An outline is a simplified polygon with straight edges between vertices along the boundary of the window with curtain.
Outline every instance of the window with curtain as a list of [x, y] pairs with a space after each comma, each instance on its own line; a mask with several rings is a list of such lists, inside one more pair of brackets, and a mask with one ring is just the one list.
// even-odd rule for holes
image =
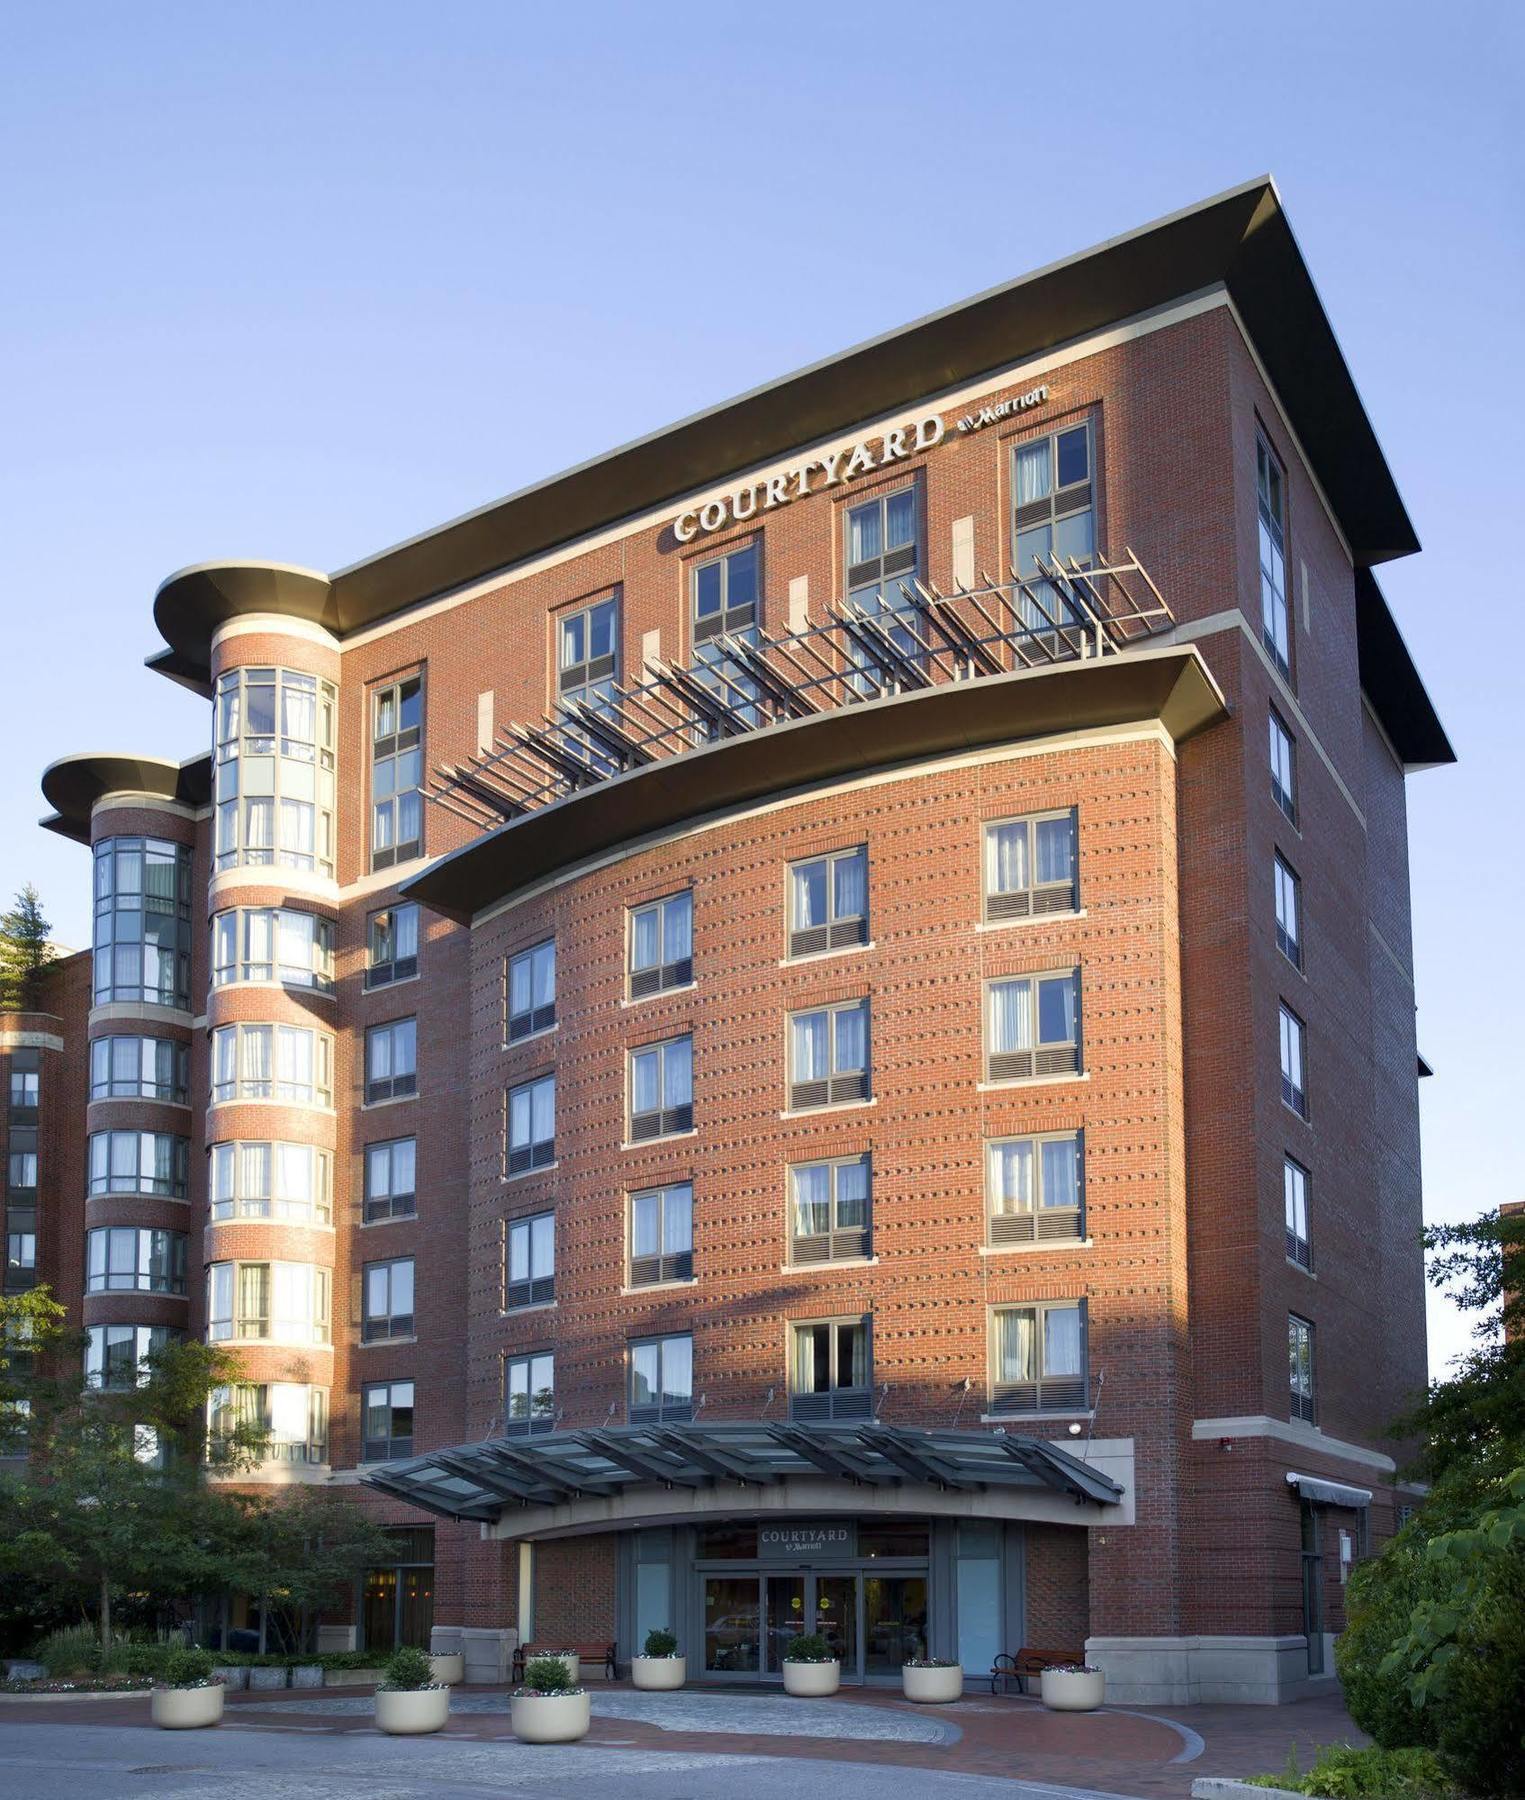
[[371, 774], [371, 869], [386, 868], [423, 854], [422, 733], [424, 703], [422, 677], [412, 676], [374, 690], [371, 698], [372, 720]]
[[691, 1279], [693, 1270], [692, 1243], [693, 1200], [691, 1184], [684, 1182], [638, 1192], [630, 1196], [629, 1286], [638, 1287]]
[[1085, 1303], [1058, 1301], [997, 1308], [993, 1320], [993, 1358], [991, 1410], [994, 1415], [1078, 1412], [1087, 1410], [1088, 1394]]
[[1278, 852], [1273, 859], [1273, 879], [1277, 944], [1283, 955], [1297, 968], [1301, 969], [1301, 879]]
[[1290, 1157], [1284, 1157], [1284, 1190], [1286, 1255], [1291, 1262], [1311, 1271], [1311, 1247], [1309, 1231], [1308, 1194], [1309, 1179], [1307, 1169]]
[[1082, 1213], [1082, 1136], [1075, 1133], [993, 1140], [986, 1145], [989, 1244], [994, 1245], [1078, 1240], [1084, 1236]]
[[506, 1229], [506, 1308], [510, 1310], [550, 1303], [555, 1297], [554, 1214], [550, 1211], [507, 1223]]
[[1275, 709], [1269, 709], [1269, 765], [1273, 798], [1289, 821], [1296, 825], [1297, 815], [1295, 746], [1292, 735]]
[[662, 1420], [689, 1420], [693, 1414], [693, 1351], [691, 1334], [683, 1333], [632, 1342], [629, 1351], [628, 1417], [631, 1425]]
[[184, 1199], [188, 1187], [189, 1139], [164, 1133], [120, 1131], [90, 1133], [88, 1145], [89, 1193], [149, 1193]]
[[1285, 516], [1285, 481], [1281, 462], [1262, 435], [1257, 433], [1257, 470], [1258, 534], [1262, 608], [1262, 641], [1282, 675], [1290, 677], [1291, 630], [1286, 577]]
[[1046, 632], [1068, 629], [1081, 622], [1083, 615], [1070, 596], [1063, 578], [1053, 579], [1050, 570], [1089, 567], [1095, 559], [1095, 524], [1090, 425], [1081, 424], [1014, 447], [1013, 516], [1014, 563], [1023, 587], [1018, 599], [1018, 610], [1029, 631]]
[[506, 1173], [511, 1175], [549, 1166], [555, 1161], [555, 1078], [553, 1074], [510, 1088], [506, 1096], [507, 1122], [507, 1146]]
[[790, 1109], [798, 1110], [859, 1101], [869, 1098], [869, 1003], [866, 999], [789, 1015]]
[[411, 1096], [417, 1092], [416, 1019], [411, 1017], [368, 1028], [366, 1035], [366, 1103]]
[[370, 915], [367, 927], [367, 961], [363, 985], [369, 990], [410, 978], [418, 972], [420, 918], [418, 905], [403, 902]]
[[830, 855], [792, 864], [789, 870], [789, 956], [811, 956], [868, 942], [867, 850], [862, 845]]
[[690, 1130], [693, 1125], [692, 1088], [692, 1038], [687, 1035], [630, 1051], [630, 1142], [637, 1142]]
[[866, 1419], [872, 1416], [872, 1375], [869, 1318], [857, 1317], [795, 1324], [792, 1328], [790, 1415], [795, 1420]]
[[987, 1081], [996, 1082], [1044, 1078], [1078, 1072], [1080, 1065], [1078, 1001], [1079, 985], [1078, 970], [1040, 975], [1016, 977], [988, 982], [986, 992], [987, 1032]]
[[188, 1098], [189, 1046], [165, 1039], [114, 1036], [94, 1039], [91, 1044], [91, 1098], [148, 1098], [184, 1103]]
[[508, 958], [506, 972], [506, 1040], [511, 1042], [548, 1029], [556, 1022], [556, 956], [554, 940], [548, 939]]
[[413, 1380], [366, 1384], [362, 1396], [363, 1460], [368, 1462], [407, 1458], [413, 1455], [415, 1390]]
[[87, 1233], [87, 1292], [134, 1291], [178, 1295], [186, 1292], [187, 1236], [183, 1233], [147, 1229], [112, 1227], [93, 1229]]
[[372, 1342], [414, 1334], [414, 1258], [406, 1257], [366, 1264], [363, 1273], [362, 1342]]
[[215, 861], [218, 870], [244, 865], [278, 864], [331, 877], [334, 873], [335, 737], [336, 695], [332, 685], [296, 671], [254, 668], [230, 671], [219, 678], [214, 707], [213, 789]]
[[990, 824], [985, 827], [985, 911], [987, 920], [994, 921], [1071, 912], [1077, 908], [1076, 814], [1068, 809]]
[[629, 910], [629, 992], [632, 999], [686, 984], [693, 980], [692, 945], [693, 904], [690, 890]]
[[871, 1164], [867, 1155], [799, 1165], [789, 1171], [790, 1203], [790, 1263], [804, 1265], [866, 1257], [870, 1254], [870, 1214]]
[[409, 1137], [367, 1145], [365, 1150], [363, 1215], [368, 1224], [388, 1219], [416, 1216], [416, 1139]]
[[1302, 1020], [1284, 1002], [1279, 1008], [1280, 1065], [1282, 1096], [1285, 1105], [1300, 1117], [1306, 1119], [1309, 1112], [1305, 1068], [1306, 1028]]

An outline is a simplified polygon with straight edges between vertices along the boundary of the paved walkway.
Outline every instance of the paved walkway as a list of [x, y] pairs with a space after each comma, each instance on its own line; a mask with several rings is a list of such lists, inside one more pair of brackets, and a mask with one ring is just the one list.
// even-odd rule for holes
[[[1094, 1714], [1050, 1714], [1034, 1699], [974, 1696], [947, 1707], [912, 1706], [889, 1689], [844, 1690], [832, 1701], [799, 1701], [772, 1691], [719, 1693], [688, 1689], [672, 1695], [640, 1694], [622, 1684], [590, 1684], [594, 1725], [584, 1744], [555, 1752], [558, 1767], [595, 1769], [611, 1759], [591, 1756], [595, 1750], [673, 1757], [672, 1774], [727, 1758], [861, 1765], [993, 1778], [1031, 1788], [1125, 1796], [1132, 1800], [1187, 1800], [1193, 1778], [1279, 1770], [1294, 1746], [1305, 1766], [1319, 1743], [1362, 1740], [1334, 1694], [1285, 1707], [1192, 1707], [1152, 1713], [1111, 1707]], [[225, 1725], [247, 1734], [358, 1739], [376, 1741], [369, 1696], [337, 1690], [314, 1693], [228, 1695]], [[143, 1726], [147, 1717], [146, 1697], [60, 1703], [7, 1702], [0, 1709], [0, 1728], [32, 1724], [66, 1728]], [[512, 1738], [503, 1689], [455, 1689], [449, 1728], [430, 1742], [467, 1745]], [[684, 1780], [685, 1793], [729, 1793], [728, 1782]], [[160, 1734], [152, 1742], [207, 1741], [204, 1734]], [[28, 1734], [6, 1730], [12, 1747]], [[523, 1765], [549, 1775], [550, 1763]]]

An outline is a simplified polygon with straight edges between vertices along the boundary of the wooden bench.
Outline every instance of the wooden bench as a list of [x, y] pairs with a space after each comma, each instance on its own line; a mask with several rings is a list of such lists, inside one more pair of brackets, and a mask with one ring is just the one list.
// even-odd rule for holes
[[576, 1652], [582, 1667], [602, 1664], [605, 1678], [611, 1680], [616, 1679], [616, 1646], [612, 1643], [555, 1644], [520, 1646], [515, 1649], [512, 1667], [512, 1679], [516, 1685], [524, 1681], [527, 1662], [536, 1658], [568, 1651]]
[[1018, 1693], [1028, 1694], [1027, 1683], [1030, 1677], [1040, 1674], [1046, 1668], [1084, 1664], [1084, 1652], [1063, 1650], [1041, 1650], [1029, 1647], [1024, 1647], [1015, 1653], [1001, 1653], [996, 1657], [990, 1676], [992, 1696], [999, 1691], [998, 1684], [1004, 1680], [1016, 1681]]

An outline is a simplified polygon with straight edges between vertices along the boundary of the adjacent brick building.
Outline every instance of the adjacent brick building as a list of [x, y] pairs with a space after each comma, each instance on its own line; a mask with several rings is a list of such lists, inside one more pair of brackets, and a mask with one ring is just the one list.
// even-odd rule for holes
[[67, 759], [44, 777], [56, 828], [94, 845], [97, 905], [85, 1213], [87, 1308], [105, 1378], [128, 1379], [143, 1329], [202, 1331], [237, 1347], [275, 1443], [266, 1478], [353, 1484], [397, 1535], [334, 1641], [462, 1643], [475, 1675], [499, 1675], [516, 1641], [613, 1642], [621, 1659], [670, 1624], [700, 1680], [767, 1679], [802, 1624], [829, 1631], [852, 1679], [892, 1678], [908, 1654], [958, 1655], [975, 1672], [1022, 1643], [1089, 1654], [1120, 1699], [1288, 1698], [1325, 1679], [1347, 1563], [1392, 1529], [1400, 1454], [1386, 1427], [1425, 1372], [1405, 774], [1452, 754], [1371, 573], [1415, 538], [1271, 184], [1261, 180], [644, 439], [330, 577], [277, 564], [200, 564], [163, 584], [155, 668], [208, 698], [213, 753], [177, 767], [124, 756]]

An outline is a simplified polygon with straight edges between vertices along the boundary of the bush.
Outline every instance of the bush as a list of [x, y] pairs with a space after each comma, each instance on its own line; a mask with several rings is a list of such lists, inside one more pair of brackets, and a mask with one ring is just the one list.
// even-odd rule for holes
[[1346, 1744], [1321, 1747], [1311, 1768], [1305, 1773], [1299, 1772], [1295, 1750], [1281, 1773], [1251, 1778], [1249, 1785], [1280, 1788], [1329, 1800], [1448, 1800], [1457, 1793], [1433, 1752], [1420, 1748], [1384, 1749], [1377, 1745], [1358, 1749]]
[[835, 1653], [820, 1633], [805, 1633], [794, 1637], [783, 1652], [783, 1660], [804, 1663], [820, 1663], [835, 1660]]
[[522, 1692], [542, 1695], [568, 1693], [575, 1691], [567, 1665], [557, 1657], [546, 1656], [533, 1658], [527, 1664]]
[[45, 1666], [50, 1677], [57, 1679], [74, 1674], [99, 1672], [102, 1660], [99, 1633], [92, 1625], [82, 1624], [61, 1628], [49, 1633], [36, 1644], [32, 1656]]
[[389, 1690], [414, 1691], [435, 1685], [430, 1657], [418, 1647], [404, 1645], [395, 1649], [383, 1664], [383, 1679], [379, 1685]]
[[164, 1657], [158, 1677], [161, 1685], [172, 1688], [190, 1688], [208, 1685], [213, 1679], [214, 1661], [211, 1653], [204, 1650], [183, 1647], [169, 1650]]
[[1383, 1660], [1407, 1632], [1413, 1607], [1436, 1592], [1436, 1575], [1425, 1565], [1423, 1528], [1411, 1523], [1375, 1559], [1359, 1564], [1352, 1572], [1347, 1591], [1347, 1625], [1335, 1644], [1335, 1665], [1350, 1716], [1380, 1747], [1434, 1747], [1435, 1713], [1415, 1709], [1404, 1683], [1380, 1671]]
[[644, 1655], [653, 1658], [666, 1658], [677, 1654], [678, 1640], [674, 1634], [664, 1629], [655, 1628], [647, 1633], [644, 1649]]

